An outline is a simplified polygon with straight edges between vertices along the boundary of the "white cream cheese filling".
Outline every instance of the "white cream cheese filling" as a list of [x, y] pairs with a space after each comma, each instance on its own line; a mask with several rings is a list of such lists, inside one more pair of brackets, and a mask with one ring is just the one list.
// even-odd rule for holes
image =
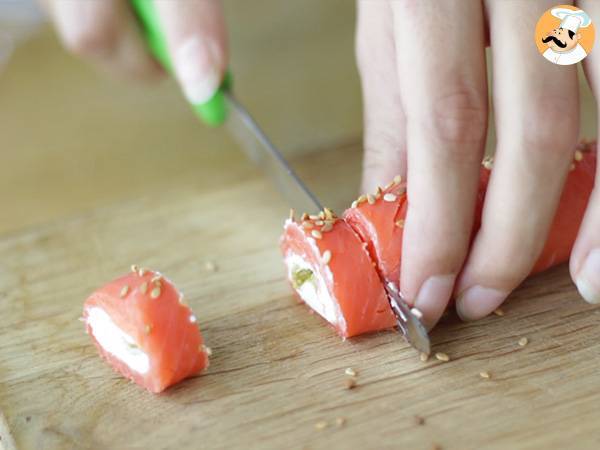
[[88, 310], [87, 322], [91, 329], [94, 337], [101, 346], [107, 351], [127, 365], [136, 372], [143, 374], [148, 372], [150, 365], [149, 356], [143, 351], [139, 347], [133, 338], [127, 334], [115, 324], [107, 313], [102, 309], [98, 307], [93, 307]]

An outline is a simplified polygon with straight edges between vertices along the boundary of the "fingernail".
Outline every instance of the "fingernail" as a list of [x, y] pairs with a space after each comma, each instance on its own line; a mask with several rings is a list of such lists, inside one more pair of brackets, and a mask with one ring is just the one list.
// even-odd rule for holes
[[600, 249], [595, 249], [590, 252], [578, 274], [576, 279], [576, 283], [579, 293], [588, 303], [595, 304], [600, 304]]
[[415, 300], [414, 307], [422, 313], [423, 317], [422, 321], [425, 326], [429, 329], [433, 328], [443, 314], [449, 299], [452, 293], [455, 281], [456, 275], [451, 274], [449, 275], [438, 275], [430, 277], [423, 283]]
[[209, 40], [202, 40], [198, 37], [193, 37], [184, 42], [176, 52], [174, 60], [176, 75], [182, 87], [184, 94], [189, 102], [193, 104], [203, 103], [209, 100], [215, 93], [218, 89], [221, 82], [221, 76], [218, 63], [219, 59], [218, 46], [213, 42]]
[[464, 321], [476, 320], [484, 317], [488, 315], [500, 306], [504, 301], [509, 293], [494, 289], [476, 285], [466, 290], [457, 298], [456, 305], [456, 311], [460, 318]]

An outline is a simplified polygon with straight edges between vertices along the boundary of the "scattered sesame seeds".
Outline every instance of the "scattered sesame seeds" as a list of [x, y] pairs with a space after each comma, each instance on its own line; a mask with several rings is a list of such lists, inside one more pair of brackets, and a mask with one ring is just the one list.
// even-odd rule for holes
[[522, 337], [518, 342], [519, 346], [523, 347], [527, 345], [529, 341], [527, 337]]
[[149, 283], [145, 282], [140, 285], [139, 290], [142, 294], [145, 294], [147, 292], [148, 284]]
[[144, 268], [139, 268], [138, 273], [139, 276], [142, 277], [146, 274], [147, 270]]
[[369, 194], [367, 196], [367, 202], [372, 205], [373, 204], [375, 203], [375, 199], [373, 195]]
[[212, 261], [206, 261], [204, 265], [204, 267], [207, 271], [212, 272], [216, 272], [218, 269], [217, 265]]
[[582, 161], [583, 158], [583, 154], [580, 150], [576, 150], [574, 154], [574, 157], [575, 161]]
[[421, 352], [419, 357], [421, 362], [425, 362], [428, 361], [429, 357], [429, 355], [427, 353]]
[[335, 419], [335, 422], [338, 427], [341, 427], [345, 425], [346, 421], [347, 420], [343, 417], [339, 417]]
[[491, 377], [490, 373], [487, 371], [483, 371], [479, 373], [480, 377], [484, 379], [490, 379]]
[[323, 430], [323, 429], [327, 428], [328, 424], [326, 421], [320, 421], [315, 424], [315, 429], [319, 430]]
[[393, 180], [395, 184], [400, 184], [402, 180], [402, 177], [400, 175], [396, 175]]
[[504, 311], [500, 308], [498, 308], [492, 312], [497, 316], [501, 316], [500, 317], [505, 315]]
[[353, 377], [357, 375], [356, 371], [353, 368], [349, 367], [345, 369], [345, 374], [349, 376]]
[[124, 285], [120, 291], [120, 295], [119, 293], [120, 298], [124, 298], [128, 293], [129, 291], [129, 287], [128, 285]]
[[395, 225], [401, 228], [403, 228], [405, 223], [405, 220], [404, 219], [400, 219], [395, 222]]
[[356, 379], [354, 378], [349, 378], [345, 380], [345, 385], [346, 389], [350, 390], [356, 387]]
[[435, 354], [436, 359], [440, 360], [438, 361], [448, 362], [450, 359], [448, 355], [444, 353], [440, 352], [439, 352]]
[[422, 319], [423, 315], [423, 313], [418, 309], [413, 307], [411, 310], [411, 312], [418, 320]]
[[146, 324], [144, 328], [144, 330], [145, 334], [149, 335], [150, 334], [152, 330], [152, 326], [148, 324]]
[[312, 230], [311, 233], [312, 236], [316, 239], [321, 239], [322, 237], [322, 235], [320, 231], [316, 230]]
[[383, 200], [387, 202], [392, 202], [396, 201], [397, 198], [396, 195], [395, 195], [391, 193], [387, 193], [383, 196]]
[[295, 210], [292, 208], [291, 207], [289, 214], [289, 219], [293, 221], [294, 219], [295, 221]]
[[417, 415], [415, 415], [414, 418], [415, 424], [421, 426], [425, 424], [425, 422], [426, 422], [424, 417]]
[[190, 315], [189, 319], [190, 323], [196, 323], [197, 321], [197, 320], [196, 316], [192, 314], [193, 315]]
[[139, 270], [138, 266], [136, 264], [132, 264], [131, 267], [131, 271], [135, 273]]
[[333, 224], [329, 222], [326, 222], [321, 228], [321, 232], [328, 232], [332, 230], [333, 228]]
[[309, 229], [313, 227], [313, 223], [309, 221], [306, 221], [302, 222], [302, 227], [306, 229]]
[[332, 255], [330, 250], [325, 250], [327, 251], [323, 252], [322, 259], [323, 264], [328, 264], [331, 260]]
[[156, 299], [157, 298], [161, 295], [161, 291], [160, 287], [157, 286], [153, 288], [150, 294], [150, 296], [152, 299]]

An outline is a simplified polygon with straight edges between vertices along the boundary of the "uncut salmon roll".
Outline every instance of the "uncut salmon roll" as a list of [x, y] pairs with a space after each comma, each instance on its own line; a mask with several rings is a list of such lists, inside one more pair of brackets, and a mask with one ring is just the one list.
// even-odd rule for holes
[[178, 382], [203, 370], [209, 363], [210, 349], [205, 346], [195, 316], [183, 300], [183, 296], [173, 284], [160, 273], [132, 266], [132, 271], [93, 292], [84, 304], [83, 317], [87, 332], [92, 338], [100, 354], [117, 372], [153, 393], [158, 393]]
[[360, 239], [348, 224], [334, 216], [327, 208], [320, 216], [304, 216], [298, 221], [291, 218], [285, 222], [283, 235], [280, 242], [288, 279], [299, 299], [304, 302], [333, 326], [341, 337], [345, 338], [393, 327], [395, 323], [395, 319], [391, 311], [385, 291], [368, 252]]

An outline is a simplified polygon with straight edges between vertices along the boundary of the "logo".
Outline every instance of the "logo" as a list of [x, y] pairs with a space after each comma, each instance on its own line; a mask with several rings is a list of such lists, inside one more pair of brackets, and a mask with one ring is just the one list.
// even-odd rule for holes
[[562, 65], [571, 65], [580, 62], [592, 51], [595, 39], [595, 28], [589, 15], [579, 8], [568, 5], [559, 5], [548, 10], [540, 17], [535, 30], [535, 40], [538, 50], [542, 56], [553, 64]]

